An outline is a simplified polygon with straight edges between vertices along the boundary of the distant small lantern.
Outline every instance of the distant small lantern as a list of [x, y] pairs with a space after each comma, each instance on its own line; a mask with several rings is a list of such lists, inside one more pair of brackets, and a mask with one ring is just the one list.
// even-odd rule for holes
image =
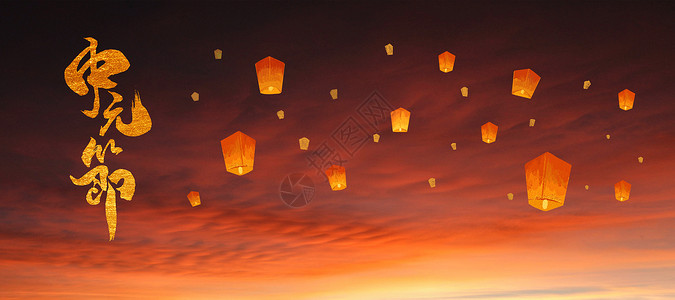
[[214, 52], [215, 59], [218, 60], [222, 59], [222, 50], [219, 49], [215, 49]]
[[462, 87], [460, 90], [462, 96], [464, 97], [468, 97], [468, 91], [469, 93], [468, 87]]
[[451, 143], [451, 147], [453, 151], [457, 149], [457, 147], [456, 143], [452, 142], [454, 143]]
[[589, 190], [589, 185], [585, 185], [585, 189], [588, 190]]
[[513, 75], [512, 94], [518, 96], [526, 98], [531, 99], [539, 82], [541, 77], [536, 74], [535, 72], [530, 69], [522, 69], [514, 71]]
[[240, 176], [252, 171], [254, 162], [255, 146], [256, 141], [254, 139], [240, 131], [238, 131], [222, 140], [221, 141], [221, 146], [227, 171]]
[[439, 67], [442, 72], [447, 73], [453, 71], [455, 59], [455, 55], [452, 54], [447, 51], [445, 51], [438, 56], [439, 62]]
[[399, 108], [391, 112], [392, 130], [394, 132], [407, 132], [408, 130], [410, 116], [410, 112], [403, 108]]
[[587, 81], [584, 81], [583, 85], [583, 89], [588, 90], [591, 84], [591, 82], [589, 80], [585, 80]]
[[530, 119], [529, 122], [529, 127], [534, 127], [535, 123], [535, 119]]
[[337, 100], [338, 96], [338, 90], [336, 89], [332, 89], [330, 92], [331, 97], [333, 100]]
[[490, 122], [488, 122], [481, 126], [482, 140], [486, 143], [492, 143], [496, 141], [498, 126]]
[[374, 134], [373, 135], [373, 141], [376, 143], [378, 143], [380, 138], [380, 135], [376, 133]]
[[308, 148], [310, 140], [306, 137], [303, 137], [299, 139], [299, 145], [301, 150], [308, 150]]
[[194, 91], [191, 95], [192, 100], [196, 102], [197, 101], [199, 101], [199, 93], [195, 92]]
[[618, 94], [619, 102], [619, 107], [623, 110], [627, 111], [633, 108], [634, 101], [635, 97], [635, 93], [627, 89], [625, 89]]
[[187, 196], [188, 199], [192, 207], [193, 207], [197, 206], [201, 204], [199, 192], [193, 191], [191, 191]]
[[385, 46], [385, 50], [387, 55], [393, 55], [393, 46], [392, 44], [388, 44], [386, 45]]
[[509, 200], [513, 200], [514, 195], [512, 194], [514, 193], [508, 193], [507, 195], [507, 199]]
[[631, 184], [623, 180], [621, 180], [615, 184], [615, 196], [616, 200], [621, 201], [625, 201], [629, 199], [629, 197], [631, 189]]
[[284, 111], [283, 110], [279, 110], [277, 113], [277, 115], [280, 120], [284, 119], [285, 115]]
[[643, 163], [644, 158], [640, 156], [639, 158], [638, 156], [638, 161], [639, 163]]
[[434, 188], [436, 185], [435, 178], [430, 178], [429, 177], [428, 182], [431, 188]]
[[345, 168], [341, 166], [333, 165], [328, 168], [325, 172], [328, 178], [330, 186], [333, 191], [343, 190], [347, 187], [346, 182], [346, 175]]
[[609, 140], [611, 136], [609, 135], [611, 134], [606, 134], [606, 139]]
[[532, 206], [543, 211], [547, 211], [562, 206], [564, 202], [571, 171], [571, 165], [548, 152], [547, 152], [525, 164], [527, 193], [528, 193], [528, 203]]
[[282, 92], [283, 80], [285, 64], [282, 62], [270, 56], [268, 56], [255, 64], [259, 87], [260, 94], [279, 94]]

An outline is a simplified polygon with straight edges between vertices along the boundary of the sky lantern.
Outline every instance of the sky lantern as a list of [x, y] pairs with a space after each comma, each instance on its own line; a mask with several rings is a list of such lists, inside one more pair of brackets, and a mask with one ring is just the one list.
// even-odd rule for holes
[[591, 84], [592, 83], [588, 80], [584, 81], [583, 85], [583, 89], [585, 90], [589, 89], [589, 88]]
[[299, 145], [301, 150], [308, 150], [308, 148], [310, 140], [306, 137], [303, 137], [299, 139]]
[[621, 180], [615, 184], [615, 196], [616, 200], [621, 201], [625, 201], [629, 199], [629, 195], [631, 190], [631, 184], [623, 180]]
[[534, 119], [530, 119], [529, 122], [529, 127], [534, 127], [535, 123], [536, 120]]
[[218, 49], [215, 49], [214, 52], [214, 56], [216, 60], [218, 60], [222, 59], [222, 50]]
[[514, 195], [512, 194], [514, 193], [508, 193], [507, 195], [507, 199], [509, 200], [513, 200]]
[[457, 147], [456, 143], [452, 142], [454, 143], [451, 143], [451, 146], [452, 150], [456, 150], [457, 148]]
[[430, 178], [429, 177], [428, 182], [431, 188], [434, 188], [436, 185], [436, 179], [434, 178]]
[[585, 190], [589, 190], [589, 185], [585, 185]]
[[539, 82], [541, 77], [536, 74], [535, 72], [530, 69], [522, 69], [520, 70], [515, 70], [513, 74], [512, 94], [518, 96], [526, 98], [530, 100]]
[[341, 166], [333, 165], [328, 168], [325, 172], [327, 176], [332, 190], [335, 191], [342, 190], [346, 188], [346, 177], [345, 168]]
[[336, 89], [332, 89], [330, 92], [331, 97], [333, 100], [337, 100], [338, 96], [338, 90]]
[[191, 99], [196, 102], [197, 101], [199, 101], [199, 93], [195, 92], [194, 91], [191, 95]]
[[606, 134], [606, 139], [609, 140], [610, 140], [611, 137], [610, 134]]
[[635, 93], [627, 89], [625, 89], [618, 94], [619, 102], [619, 107], [623, 110], [627, 111], [633, 108], [634, 101], [635, 97]]
[[488, 122], [481, 126], [482, 140], [486, 143], [492, 143], [496, 140], [498, 128], [498, 126], [490, 122]]
[[462, 96], [464, 97], [468, 97], [468, 87], [462, 87], [460, 90]]
[[252, 171], [254, 162], [255, 146], [256, 141], [254, 139], [240, 131], [238, 131], [222, 140], [221, 141], [221, 145], [227, 171], [240, 176]]
[[278, 118], [281, 120], [283, 120], [285, 116], [285, 114], [283, 110], [279, 110], [277, 113]]
[[641, 165], [642, 162], [643, 164], [644, 158], [640, 156], [639, 158], [638, 156], [638, 161]]
[[188, 199], [192, 207], [193, 207], [197, 206], [201, 204], [199, 192], [193, 191], [191, 191], [187, 196]]
[[393, 55], [393, 46], [392, 44], [388, 44], [386, 45], [385, 46], [385, 50], [387, 55]]
[[563, 205], [571, 172], [571, 165], [548, 152], [547, 152], [525, 164], [527, 193], [528, 195], [528, 203], [532, 206], [543, 211], [548, 211]]
[[410, 112], [403, 108], [399, 108], [391, 112], [392, 128], [393, 132], [407, 132], [408, 130], [410, 116]]
[[444, 52], [438, 56], [439, 62], [439, 67], [442, 72], [447, 73], [451, 71], [453, 71], [455, 59], [455, 55], [452, 54], [447, 51]]
[[270, 56], [269, 56], [255, 63], [256, 72], [258, 80], [259, 88], [261, 94], [280, 94], [282, 91], [283, 80], [285, 64], [282, 62]]
[[380, 138], [380, 135], [376, 133], [374, 134], [373, 135], [373, 141], [376, 143], [378, 143]]

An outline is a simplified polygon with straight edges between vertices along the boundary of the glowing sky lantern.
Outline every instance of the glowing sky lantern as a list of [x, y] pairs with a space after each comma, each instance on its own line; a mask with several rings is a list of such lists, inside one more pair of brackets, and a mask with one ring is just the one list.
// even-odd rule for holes
[[452, 150], [456, 150], [457, 148], [457, 144], [453, 142], [452, 144], [451, 142], [451, 146]]
[[589, 185], [585, 185], [585, 190], [589, 190]]
[[283, 120], [285, 116], [285, 114], [283, 110], [279, 110], [278, 112], [277, 110], [277, 117], [281, 120]]
[[623, 180], [621, 180], [615, 184], [615, 196], [616, 200], [621, 201], [625, 201], [629, 199], [629, 197], [631, 189], [631, 184]]
[[299, 139], [299, 146], [301, 150], [308, 150], [308, 148], [310, 140], [306, 137], [303, 137]]
[[623, 110], [627, 111], [633, 108], [634, 101], [635, 97], [635, 93], [627, 89], [625, 89], [618, 94], [619, 102], [619, 107]]
[[221, 141], [221, 145], [227, 171], [240, 176], [252, 171], [254, 163], [255, 147], [256, 142], [254, 139], [240, 131], [238, 131], [222, 140]]
[[534, 119], [530, 119], [529, 121], [529, 125], [530, 127], [534, 127], [536, 120]]
[[638, 161], [639, 163], [643, 163], [644, 159], [644, 158], [640, 156], [639, 158], [638, 156]]
[[376, 143], [378, 143], [380, 138], [380, 135], [376, 133], [374, 134], [373, 135], [373, 141]]
[[609, 140], [610, 140], [611, 137], [610, 134], [606, 134], [606, 139]]
[[571, 172], [571, 165], [548, 152], [547, 152], [525, 164], [527, 193], [528, 195], [528, 203], [532, 206], [543, 211], [548, 211], [563, 205]]
[[191, 99], [196, 102], [197, 101], [199, 101], [199, 93], [195, 92], [194, 91], [191, 95]]
[[258, 80], [259, 88], [261, 94], [280, 94], [282, 90], [285, 64], [282, 62], [270, 56], [268, 56], [255, 64], [256, 71]]
[[468, 97], [468, 87], [462, 87], [460, 90], [462, 96], [464, 97]]
[[434, 188], [436, 186], [436, 182], [435, 178], [430, 178], [429, 177], [428, 182], [431, 188]]
[[332, 89], [330, 92], [331, 97], [333, 100], [337, 100], [338, 96], [338, 90], [336, 89]]
[[507, 195], [507, 199], [509, 200], [513, 200], [514, 196], [513, 193], [508, 193]]
[[328, 168], [325, 172], [327, 176], [332, 190], [335, 191], [342, 190], [346, 188], [346, 175], [345, 168], [341, 166], [333, 165]]
[[187, 196], [188, 199], [192, 207], [193, 207], [197, 206], [201, 204], [199, 192], [193, 191], [191, 191]]
[[438, 56], [439, 62], [439, 67], [442, 72], [447, 73], [453, 71], [455, 59], [455, 55], [452, 54], [447, 51], [445, 51]]
[[496, 141], [498, 126], [490, 122], [488, 122], [481, 126], [482, 140], [486, 143], [492, 143]]
[[409, 124], [410, 116], [410, 112], [403, 108], [399, 108], [391, 112], [392, 130], [394, 132], [407, 132]]
[[214, 56], [216, 60], [218, 60], [222, 59], [222, 50], [218, 49], [215, 49], [214, 52]]
[[587, 81], [584, 81], [583, 85], [583, 89], [588, 90], [591, 84], [591, 82], [589, 80], [585, 80]]
[[535, 72], [530, 69], [523, 69], [514, 71], [513, 75], [512, 94], [518, 96], [526, 98], [530, 100], [539, 82], [541, 77], [536, 74]]
[[387, 55], [393, 55], [393, 46], [392, 44], [388, 44], [386, 45], [385, 46], [385, 50]]

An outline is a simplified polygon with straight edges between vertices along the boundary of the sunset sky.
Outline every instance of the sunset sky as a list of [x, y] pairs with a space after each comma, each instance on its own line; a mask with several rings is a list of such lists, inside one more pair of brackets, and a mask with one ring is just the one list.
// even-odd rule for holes
[[[0, 299], [380, 299], [675, 299], [675, 1], [506, 2], [244, 2], [4, 2], [0, 5], [2, 88], [0, 92]], [[104, 138], [97, 135], [111, 97], [101, 89], [101, 113], [93, 120], [79, 111], [92, 108], [93, 92], [80, 97], [65, 84], [64, 70], [88, 44], [85, 37], [98, 39], [98, 50], [119, 49], [132, 64], [127, 71], [110, 77], [118, 85], [111, 89], [124, 97], [122, 118], [128, 122], [135, 89], [152, 118], [152, 130], [138, 137], [124, 136], [112, 125]], [[68, 176], [80, 177], [88, 171], [80, 157], [91, 136], [101, 144], [112, 138], [123, 151], [117, 155], [108, 152], [104, 163], [112, 170], [129, 169], [137, 181], [132, 201], [117, 199], [117, 233], [109, 242], [104, 203], [90, 206], [84, 198], [90, 186], [75, 186]], [[546, 151], [573, 165], [564, 206], [545, 213], [528, 205], [524, 164]], [[220, 141], [239, 130], [256, 140], [254, 171], [239, 177], [226, 171]], [[307, 159], [323, 142], [341, 155], [347, 176], [347, 189], [335, 192]], [[394, 108], [402, 107], [412, 112], [408, 133], [392, 133], [389, 117], [374, 126], [358, 112], [374, 98]], [[310, 204], [297, 208], [288, 207], [280, 197], [280, 183], [293, 172], [307, 175], [317, 188]], [[268, 55], [286, 63], [282, 94], [260, 95], [254, 64]], [[542, 78], [531, 100], [511, 95], [513, 70], [530, 68]], [[349, 154], [332, 137], [345, 123], [358, 124], [367, 134], [367, 141]], [[499, 126], [496, 143], [481, 142], [480, 126], [488, 121]], [[614, 184], [622, 179], [632, 184], [630, 199], [621, 203], [614, 198]], [[457, 56], [452, 73], [440, 72], [437, 56], [446, 50]], [[619, 110], [617, 94], [626, 88], [636, 93], [633, 110]], [[186, 196], [191, 191], [199, 191], [202, 205], [192, 208]], [[309, 151], [299, 150], [300, 137], [310, 138]], [[387, 56], [383, 46], [392, 43], [395, 55]], [[223, 50], [222, 60], [214, 60], [214, 48]], [[339, 89], [338, 100], [331, 100], [330, 89]], [[462, 86], [469, 87], [468, 99], [459, 94]], [[382, 135], [378, 144], [369, 139], [374, 132]], [[284, 120], [276, 118], [278, 109], [286, 111]], [[436, 177], [436, 188], [429, 187], [428, 178]], [[195, 91], [201, 95], [197, 103], [189, 97]], [[582, 88], [585, 79], [593, 83], [587, 91]]]

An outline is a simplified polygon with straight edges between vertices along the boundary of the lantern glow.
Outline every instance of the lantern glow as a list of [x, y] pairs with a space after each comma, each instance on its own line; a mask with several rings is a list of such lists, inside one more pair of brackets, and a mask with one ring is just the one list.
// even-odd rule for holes
[[338, 90], [336, 89], [332, 89], [330, 92], [331, 97], [333, 100], [337, 100], [338, 96]]
[[535, 123], [536, 120], [534, 119], [530, 119], [529, 124], [530, 127], [534, 127]]
[[430, 178], [429, 177], [428, 182], [431, 188], [434, 188], [436, 185], [435, 178]]
[[507, 199], [509, 200], [513, 200], [514, 195], [512, 194], [514, 193], [508, 193], [507, 195]]
[[197, 101], [199, 101], [199, 93], [195, 92], [194, 91], [191, 95], [191, 99], [196, 102]]
[[380, 135], [376, 133], [374, 134], [373, 135], [373, 141], [376, 143], [378, 143], [380, 138]]
[[551, 210], [563, 206], [571, 171], [571, 165], [548, 152], [547, 152], [525, 164], [527, 193], [528, 193], [528, 203], [532, 206], [543, 211]]
[[451, 146], [452, 150], [456, 150], [457, 148], [457, 147], [456, 143], [452, 142], [454, 143], [451, 143]]
[[464, 97], [468, 97], [468, 87], [462, 87], [460, 90], [462, 96]]
[[221, 141], [221, 146], [227, 171], [240, 176], [252, 171], [254, 162], [255, 148], [256, 141], [254, 139], [240, 131], [238, 131], [222, 140]]
[[584, 89], [586, 90], [589, 89], [589, 88], [591, 84], [591, 82], [587, 80], [588, 81], [584, 81], [583, 88]]
[[218, 60], [222, 59], [222, 50], [218, 49], [215, 49], [214, 52], [214, 56], [216, 60]]
[[282, 91], [284, 72], [285, 64], [282, 62], [270, 56], [268, 56], [255, 64], [260, 94], [280, 94]]
[[482, 140], [486, 143], [492, 143], [496, 141], [498, 126], [490, 122], [488, 122], [481, 126]]
[[393, 55], [393, 46], [392, 44], [388, 44], [386, 45], [385, 46], [385, 50], [387, 55]]
[[523, 98], [531, 99], [536, 88], [541, 78], [535, 72], [530, 69], [522, 69], [514, 71], [513, 75], [512, 94], [516, 96], [525, 97]]
[[455, 55], [452, 54], [447, 51], [444, 52], [438, 56], [439, 63], [439, 67], [442, 72], [447, 73], [453, 71], [455, 59]]
[[306, 137], [303, 137], [299, 139], [299, 146], [301, 150], [308, 150], [308, 148], [310, 140]]
[[633, 108], [634, 101], [635, 97], [635, 93], [627, 89], [625, 89], [618, 94], [619, 102], [619, 106], [621, 110], [627, 111]]
[[283, 118], [284, 120], [285, 114], [283, 110], [279, 110], [277, 113], [278, 119], [282, 120]]
[[328, 178], [330, 186], [333, 191], [343, 190], [347, 187], [346, 182], [346, 175], [345, 168], [341, 166], [333, 165], [328, 168], [325, 172]]
[[408, 130], [410, 116], [410, 112], [403, 108], [399, 108], [391, 112], [392, 130], [394, 132], [407, 132]]
[[188, 199], [192, 207], [193, 207], [197, 206], [201, 204], [199, 192], [193, 191], [191, 191], [187, 196]]
[[629, 199], [629, 197], [631, 189], [631, 184], [623, 180], [621, 180], [615, 184], [615, 196], [616, 200], [623, 202]]

